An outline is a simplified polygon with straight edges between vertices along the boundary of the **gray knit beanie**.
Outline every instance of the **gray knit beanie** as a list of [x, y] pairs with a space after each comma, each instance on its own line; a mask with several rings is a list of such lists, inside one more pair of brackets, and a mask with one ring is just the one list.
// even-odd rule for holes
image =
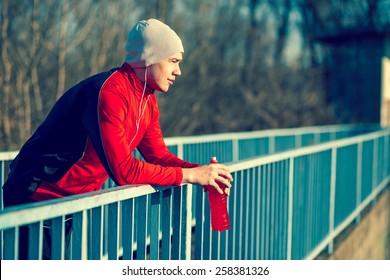
[[176, 53], [180, 52], [184, 53], [182, 42], [178, 35], [167, 25], [156, 19], [141, 20], [131, 29], [128, 35], [126, 46], [126, 62], [130, 64], [134, 68], [142, 68], [156, 63]]

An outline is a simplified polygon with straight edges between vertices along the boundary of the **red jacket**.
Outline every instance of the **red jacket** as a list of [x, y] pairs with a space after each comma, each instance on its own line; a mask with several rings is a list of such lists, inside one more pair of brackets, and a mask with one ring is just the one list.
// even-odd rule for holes
[[[122, 67], [91, 77], [72, 88], [58, 101], [46, 119], [24, 146], [12, 164], [10, 175], [3, 189], [22, 188], [32, 191], [31, 197], [35, 200], [43, 200], [99, 190], [109, 175], [117, 185], [133, 184], [172, 185], [179, 186], [182, 182], [182, 168], [188, 168], [199, 166], [183, 161], [169, 151], [164, 143], [159, 121], [159, 110], [157, 102], [152, 90], [143, 84], [126, 62]], [[146, 161], [139, 160], [133, 157], [133, 151], [137, 148]], [[36, 162], [36, 166], [31, 166], [31, 162]], [[23, 181], [26, 186], [20, 186]]]

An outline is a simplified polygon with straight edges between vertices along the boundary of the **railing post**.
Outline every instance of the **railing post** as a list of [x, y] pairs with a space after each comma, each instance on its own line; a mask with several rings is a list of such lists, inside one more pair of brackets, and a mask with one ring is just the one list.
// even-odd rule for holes
[[268, 153], [270, 154], [275, 153], [275, 136], [270, 136], [269, 138]]
[[[375, 138], [373, 141], [373, 168], [372, 181], [372, 185], [371, 194], [375, 190], [378, 184], [377, 180], [378, 176], [377, 177], [378, 171], [378, 138]], [[372, 202], [372, 205], [375, 205], [377, 200], [376, 197], [375, 197]]]
[[192, 195], [193, 191], [192, 190], [193, 186], [192, 184], [188, 184], [188, 185], [184, 187], [182, 194], [184, 203], [183, 204], [183, 218], [182, 216], [183, 222], [183, 228], [184, 234], [182, 244], [183, 244], [182, 253], [182, 259], [189, 260], [191, 259], [191, 255], [192, 233]]
[[231, 141], [233, 141], [232, 154], [232, 160], [233, 162], [237, 162], [239, 159], [239, 140], [236, 138], [235, 138]]
[[287, 247], [287, 260], [291, 260], [292, 258], [292, 236], [293, 224], [292, 226], [293, 220], [293, 200], [294, 180], [294, 159], [292, 156], [289, 160], [289, 184], [288, 205], [288, 226]]
[[[363, 152], [362, 145], [363, 147], [361, 140], [357, 145], [357, 173], [356, 192], [356, 208], [359, 207], [360, 204], [362, 200], [361, 198], [362, 188], [362, 150]], [[360, 217], [361, 219], [360, 213], [356, 218], [355, 222], [358, 223], [360, 222]]]
[[182, 159], [184, 155], [184, 144], [181, 142], [177, 144], [178, 149], [177, 152], [178, 153], [177, 156]]
[[328, 252], [329, 254], [333, 253], [334, 247], [333, 233], [334, 229], [335, 209], [335, 193], [336, 189], [337, 157], [337, 148], [333, 147], [335, 148], [332, 148], [331, 159], [331, 172], [330, 189], [329, 218], [329, 233], [332, 237], [333, 238], [329, 241], [328, 248]]

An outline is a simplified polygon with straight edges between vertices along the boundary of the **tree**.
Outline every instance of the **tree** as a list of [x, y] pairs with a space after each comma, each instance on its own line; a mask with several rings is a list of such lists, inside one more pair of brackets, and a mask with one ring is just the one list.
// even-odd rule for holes
[[55, 102], [70, 86], [91, 74], [102, 70], [119, 62], [123, 62], [123, 56], [117, 50], [117, 45], [124, 45], [126, 38], [126, 31], [112, 32], [112, 29], [116, 29], [123, 24], [129, 25], [128, 17], [117, 17], [122, 8], [129, 9], [130, 2], [124, 0], [116, 6], [109, 1], [104, 0], [98, 1], [89, 0], [83, 1], [33, 1], [25, 0], [17, 3], [7, 0], [0, 2], [1, 18], [1, 41], [0, 45], [2, 58], [0, 65], [1, 105], [1, 117], [0, 128], [2, 143], [2, 149], [17, 149], [31, 134], [43, 119]]
[[[168, 94], [157, 94], [160, 105], [161, 123], [166, 136], [173, 136], [321, 124], [338, 122], [326, 97], [326, 71], [323, 67], [323, 58], [326, 50], [315, 40], [319, 30], [330, 30], [363, 22], [372, 22], [379, 26], [389, 22], [389, 15], [383, 11], [383, 7], [389, 7], [388, 1], [275, 0], [233, 0], [227, 1], [187, 0], [130, 0], [40, 1], [22, 0], [16, 4], [8, 0], [2, 0], [0, 4], [1, 19], [0, 104], [0, 137], [3, 150], [18, 149], [43, 119], [59, 96], [71, 86], [90, 75], [119, 66], [124, 62], [126, 34], [139, 19], [155, 17], [167, 22], [182, 37], [185, 49], [184, 59], [181, 65], [183, 76], [178, 79]], [[286, 57], [290, 54], [291, 44], [299, 44], [294, 48], [301, 50], [287, 62]], [[298, 34], [298, 41], [291, 40], [293, 34]]]

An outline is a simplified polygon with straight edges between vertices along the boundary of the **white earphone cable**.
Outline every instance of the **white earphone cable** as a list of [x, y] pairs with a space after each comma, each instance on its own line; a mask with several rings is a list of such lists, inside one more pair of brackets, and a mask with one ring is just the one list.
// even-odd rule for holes
[[142, 94], [141, 99], [139, 105], [138, 111], [138, 115], [136, 121], [136, 132], [134, 136], [130, 142], [128, 146], [130, 147], [132, 143], [135, 139], [138, 133], [140, 122], [146, 108], [148, 101], [150, 95], [147, 96], [143, 109], [142, 108], [142, 103], [145, 93], [146, 88], [147, 70], [147, 66], [145, 69], [144, 81], [144, 85]]

